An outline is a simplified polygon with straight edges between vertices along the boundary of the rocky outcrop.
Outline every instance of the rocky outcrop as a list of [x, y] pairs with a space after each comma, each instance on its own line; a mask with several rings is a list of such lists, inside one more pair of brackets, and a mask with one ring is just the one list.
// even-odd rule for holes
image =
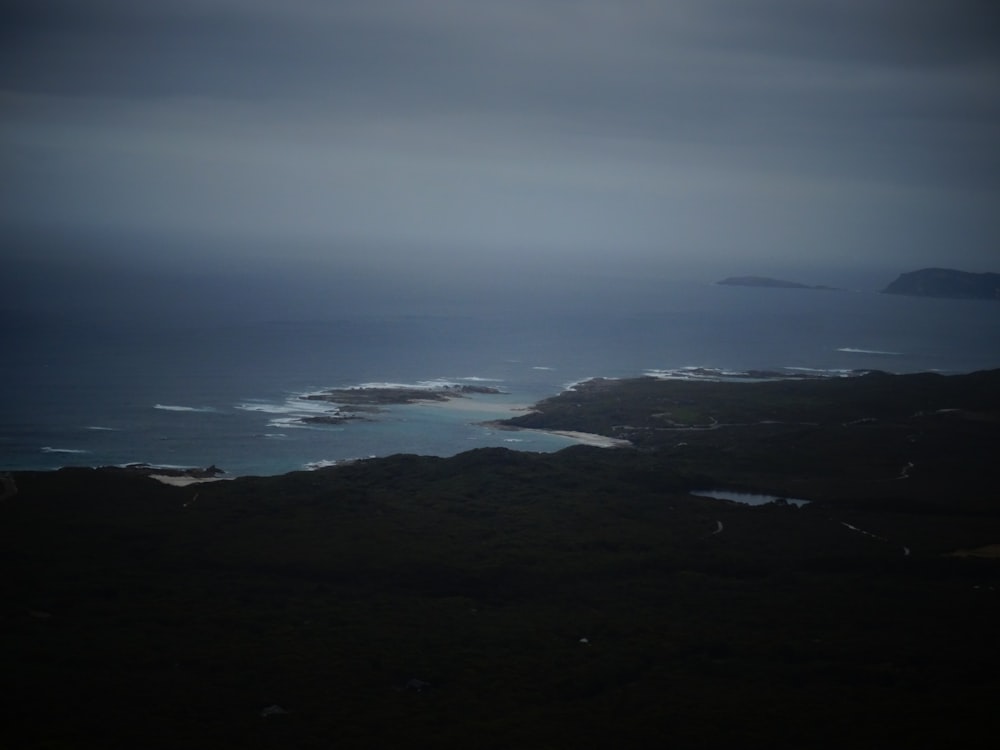
[[354, 406], [377, 406], [439, 401], [445, 401], [470, 395], [489, 394], [501, 394], [505, 392], [493, 386], [457, 384], [443, 384], [432, 387], [406, 386], [390, 386], [358, 387], [328, 390], [321, 393], [309, 394], [301, 397], [306, 400], [321, 401]]

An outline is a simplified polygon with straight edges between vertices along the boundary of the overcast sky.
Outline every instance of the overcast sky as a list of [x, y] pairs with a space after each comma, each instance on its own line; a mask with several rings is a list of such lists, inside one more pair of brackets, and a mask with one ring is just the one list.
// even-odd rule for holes
[[[707, 264], [736, 273], [772, 272], [787, 260], [795, 266], [912, 268], [939, 264], [974, 271], [1000, 271], [1000, 7], [995, 0], [416, 0], [15, 0], [3, 4], [0, 38], [0, 230], [9, 259], [24, 253], [32, 233], [117, 233], [131, 237], [183, 237], [205, 258], [274, 253], [339, 262], [354, 254], [371, 264], [398, 262], [401, 253], [438, 264], [546, 258], [672, 270]], [[155, 244], [136, 243], [129, 250], [140, 262]]]

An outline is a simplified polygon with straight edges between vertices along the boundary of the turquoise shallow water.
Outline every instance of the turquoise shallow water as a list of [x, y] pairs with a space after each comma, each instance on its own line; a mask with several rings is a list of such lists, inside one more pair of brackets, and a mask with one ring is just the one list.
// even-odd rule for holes
[[[524, 450], [557, 450], [573, 441], [540, 433], [500, 431], [480, 424], [513, 406], [532, 403], [591, 376], [631, 377], [648, 371], [700, 366], [728, 369], [816, 370], [835, 374], [854, 369], [959, 372], [1000, 367], [1000, 307], [996, 303], [917, 299], [874, 294], [709, 287], [677, 287], [643, 310], [599, 309], [540, 315], [523, 308], [483, 310], [463, 315], [358, 317], [323, 321], [200, 320], [181, 324], [167, 320], [91, 323], [75, 319], [14, 318], [0, 322], [4, 358], [0, 362], [0, 469], [50, 469], [65, 465], [100, 465], [139, 462], [184, 466], [218, 465], [232, 474], [273, 474], [346, 459], [403, 452], [444, 455], [494, 444]], [[459, 383], [483, 382], [503, 389], [507, 396], [478, 395], [459, 404], [392, 406], [366, 422], [305, 426], [288, 421], [313, 405], [299, 399], [300, 394], [373, 382], [417, 383], [439, 379]]]

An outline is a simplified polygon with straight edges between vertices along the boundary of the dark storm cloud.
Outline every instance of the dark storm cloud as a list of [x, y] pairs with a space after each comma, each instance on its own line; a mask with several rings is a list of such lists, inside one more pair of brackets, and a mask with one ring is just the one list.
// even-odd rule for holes
[[997, 9], [988, 2], [923, 0], [600, 2], [553, 0], [502, 3], [462, 0], [360, 2], [195, 0], [167, 3], [48, 0], [8, 8], [0, 43], [3, 169], [15, 179], [2, 189], [7, 220], [187, 227], [225, 234], [264, 233], [522, 247], [667, 248], [678, 257], [824, 257], [857, 260], [879, 253], [930, 261], [944, 239], [961, 235], [968, 263], [987, 263], [998, 236], [995, 206], [1000, 188], [1000, 65]]

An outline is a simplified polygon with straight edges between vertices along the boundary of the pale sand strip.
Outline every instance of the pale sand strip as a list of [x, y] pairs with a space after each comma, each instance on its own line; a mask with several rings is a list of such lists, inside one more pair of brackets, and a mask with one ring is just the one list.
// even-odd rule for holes
[[551, 430], [531, 428], [512, 427], [505, 425], [499, 426], [494, 424], [490, 426], [513, 431], [535, 432], [569, 438], [580, 444], [604, 448], [625, 448], [632, 447], [632, 443], [627, 440], [614, 438], [592, 433], [564, 430]]
[[201, 483], [221, 481], [226, 481], [232, 478], [218, 477], [200, 477], [178, 476], [150, 474], [149, 478], [171, 486], [184, 487]]
[[552, 430], [540, 430], [540, 431], [573, 439], [582, 444], [598, 447], [609, 448], [619, 448], [632, 447], [632, 443], [627, 440], [613, 438], [597, 434], [574, 431]]

